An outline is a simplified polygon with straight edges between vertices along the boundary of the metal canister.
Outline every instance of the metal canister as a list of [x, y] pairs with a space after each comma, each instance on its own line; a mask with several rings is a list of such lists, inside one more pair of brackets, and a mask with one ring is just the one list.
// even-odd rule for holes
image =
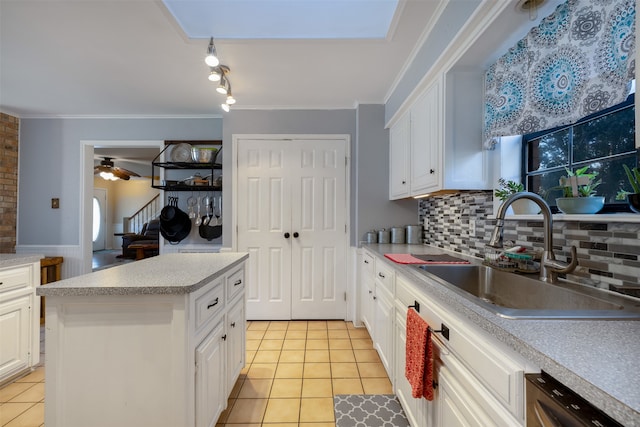
[[366, 243], [370, 244], [379, 242], [378, 241], [377, 234], [375, 230], [372, 230], [366, 233], [365, 234], [365, 239]]
[[394, 244], [405, 244], [406, 238], [406, 231], [404, 227], [392, 227], [391, 230], [391, 243]]
[[390, 243], [390, 231], [388, 230], [382, 229], [378, 231], [378, 243], [382, 244], [386, 244]]
[[423, 231], [422, 225], [406, 225], [406, 232], [407, 236], [406, 238], [407, 244], [423, 244], [423, 239], [422, 235]]

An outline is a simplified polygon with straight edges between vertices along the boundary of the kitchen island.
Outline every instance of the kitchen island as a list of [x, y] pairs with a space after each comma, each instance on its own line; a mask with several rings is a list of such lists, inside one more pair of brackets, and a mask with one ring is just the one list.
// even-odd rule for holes
[[248, 253], [193, 253], [189, 254], [167, 254], [61, 281], [38, 289], [38, 295], [47, 296], [46, 337], [45, 425], [54, 426], [195, 426], [212, 426], [226, 406], [228, 396], [244, 365], [245, 355], [245, 330], [244, 265]]
[[640, 371], [637, 367], [637, 357], [640, 352], [640, 321], [618, 320], [550, 320], [510, 319], [501, 317], [453, 291], [431, 280], [414, 265], [397, 264], [383, 256], [389, 253], [433, 254], [447, 253], [479, 263], [478, 259], [424, 245], [398, 245], [368, 244], [363, 248], [376, 255], [376, 266], [379, 261], [416, 286], [424, 300], [429, 300], [448, 310], [507, 346], [529, 362], [533, 366], [548, 373], [591, 403], [627, 427], [640, 426]]

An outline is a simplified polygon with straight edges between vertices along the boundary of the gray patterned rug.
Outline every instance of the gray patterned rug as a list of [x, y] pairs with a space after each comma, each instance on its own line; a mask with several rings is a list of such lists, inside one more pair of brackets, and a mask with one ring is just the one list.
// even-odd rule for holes
[[409, 427], [409, 423], [399, 402], [395, 395], [336, 395], [334, 398], [334, 407], [336, 422], [336, 427]]

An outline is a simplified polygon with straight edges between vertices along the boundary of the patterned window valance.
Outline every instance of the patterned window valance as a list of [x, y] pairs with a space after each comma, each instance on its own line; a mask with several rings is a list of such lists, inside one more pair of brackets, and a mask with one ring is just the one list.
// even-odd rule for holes
[[490, 146], [493, 139], [501, 136], [522, 135], [573, 123], [586, 116], [624, 101], [628, 95], [631, 81], [635, 78], [635, 0], [569, 0], [557, 7], [554, 13], [544, 19], [494, 64], [488, 70], [485, 77], [485, 110], [484, 129], [485, 145]]

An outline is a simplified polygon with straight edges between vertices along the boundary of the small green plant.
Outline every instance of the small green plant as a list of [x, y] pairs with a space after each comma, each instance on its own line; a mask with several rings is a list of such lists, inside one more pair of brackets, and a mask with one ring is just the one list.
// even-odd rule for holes
[[601, 180], [595, 180], [598, 174], [598, 172], [587, 173], [589, 166], [586, 166], [573, 171], [565, 167], [568, 176], [560, 178], [560, 186], [553, 189], [561, 189], [563, 193], [563, 197], [590, 197], [595, 195], [595, 189], [601, 184]]
[[620, 189], [616, 196], [616, 200], [625, 200], [627, 194], [640, 193], [640, 168], [636, 167], [632, 169], [627, 166], [628, 165], [623, 165], [626, 174], [629, 182], [632, 188], [633, 192], [629, 192], [623, 189]]
[[506, 180], [503, 178], [499, 178], [498, 183], [500, 187], [495, 190], [494, 195], [503, 202], [510, 196], [515, 193], [524, 191], [524, 184], [510, 180]]

